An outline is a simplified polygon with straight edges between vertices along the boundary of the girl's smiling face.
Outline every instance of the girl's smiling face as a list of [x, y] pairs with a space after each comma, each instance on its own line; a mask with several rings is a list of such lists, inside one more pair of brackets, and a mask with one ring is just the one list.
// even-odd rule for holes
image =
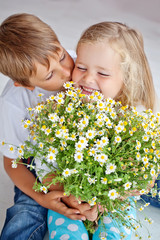
[[99, 42], [94, 43], [81, 43], [78, 48], [77, 53], [77, 57], [74, 70], [73, 69], [72, 79], [76, 84], [76, 86], [81, 88], [83, 93], [89, 95], [95, 90], [100, 92], [107, 98], [115, 98], [121, 90], [123, 85], [123, 78], [122, 71], [120, 67], [120, 56], [110, 47], [109, 43]]

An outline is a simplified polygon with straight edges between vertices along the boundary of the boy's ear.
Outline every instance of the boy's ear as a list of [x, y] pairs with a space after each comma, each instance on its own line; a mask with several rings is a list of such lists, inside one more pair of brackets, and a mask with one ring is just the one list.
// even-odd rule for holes
[[17, 87], [23, 87], [29, 90], [34, 90], [35, 87], [24, 86], [17, 82], [14, 82], [14, 86]]

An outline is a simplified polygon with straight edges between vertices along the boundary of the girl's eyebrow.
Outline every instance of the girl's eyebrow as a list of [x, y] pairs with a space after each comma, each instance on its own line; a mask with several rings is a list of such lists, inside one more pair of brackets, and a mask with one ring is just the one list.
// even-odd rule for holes
[[111, 71], [111, 69], [105, 68], [100, 66], [96, 66], [97, 69], [105, 71]]

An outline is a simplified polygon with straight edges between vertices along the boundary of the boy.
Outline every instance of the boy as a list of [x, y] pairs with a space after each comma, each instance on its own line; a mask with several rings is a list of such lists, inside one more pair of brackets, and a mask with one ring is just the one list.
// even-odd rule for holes
[[[0, 133], [0, 139], [6, 142], [17, 146], [22, 143], [27, 139], [27, 131], [21, 127], [21, 120], [29, 118], [26, 108], [35, 106], [39, 101], [37, 97], [40, 93], [44, 94], [45, 99], [63, 88], [64, 82], [71, 80], [71, 76], [74, 65], [73, 60], [61, 45], [52, 29], [45, 23], [35, 16], [28, 14], [15, 14], [6, 19], [0, 26], [0, 72], [5, 75], [11, 78], [8, 82], [0, 98], [0, 113], [1, 111], [0, 125], [3, 126]], [[5, 223], [1, 235], [1, 240], [5, 240], [9, 239], [16, 240], [36, 239], [40, 240], [44, 237], [46, 230], [46, 220], [47, 208], [54, 210], [72, 219], [85, 219], [83, 215], [76, 209], [69, 208], [60, 201], [63, 196], [63, 192], [60, 188], [46, 194], [35, 192], [32, 188], [36, 178], [35, 173], [31, 173], [23, 164], [14, 169], [12, 165], [12, 160], [18, 157], [16, 152], [11, 153], [8, 149], [7, 145], [0, 147], [4, 157], [4, 166], [7, 173], [16, 186], [15, 189], [15, 205], [8, 209]], [[30, 163], [28, 158], [27, 162]]]

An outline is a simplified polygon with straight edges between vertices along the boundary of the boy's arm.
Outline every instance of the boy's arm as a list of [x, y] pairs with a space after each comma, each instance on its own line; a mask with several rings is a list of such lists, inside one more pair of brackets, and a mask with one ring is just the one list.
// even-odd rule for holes
[[79, 215], [79, 211], [76, 209], [68, 208], [65, 204], [61, 202], [61, 198], [64, 197], [63, 192], [64, 191], [53, 191], [46, 194], [45, 194], [41, 192], [36, 192], [33, 190], [33, 186], [36, 179], [35, 178], [33, 174], [22, 164], [18, 164], [16, 168], [12, 168], [12, 159], [9, 158], [4, 156], [4, 167], [7, 173], [17, 187], [27, 195], [33, 199], [42, 206], [46, 208], [50, 209], [66, 216], [72, 219], [81, 220], [82, 216], [83, 215]]

